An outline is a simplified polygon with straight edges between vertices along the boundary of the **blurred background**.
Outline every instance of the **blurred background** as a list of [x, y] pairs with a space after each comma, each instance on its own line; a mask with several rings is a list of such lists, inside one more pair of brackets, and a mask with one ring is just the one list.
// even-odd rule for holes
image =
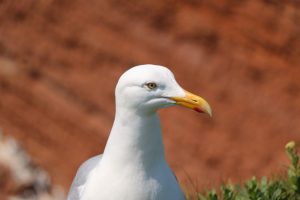
[[[27, 0], [23, 1], [11, 0], [0, 0], [0, 126], [2, 130], [0, 160], [0, 196], [2, 200], [10, 196], [28, 196], [36, 194], [40, 188], [53, 196], [53, 188], [60, 187], [58, 197], [67, 192], [78, 167], [86, 159], [102, 152], [110, 131], [114, 116], [114, 89], [119, 76], [126, 70], [135, 65], [149, 63], [167, 66], [173, 71], [178, 82], [186, 89], [205, 98], [212, 106], [214, 115], [212, 119], [183, 108], [169, 108], [161, 111], [165, 148], [168, 161], [175, 172], [183, 188], [189, 191], [200, 190], [210, 187], [216, 187], [221, 183], [228, 180], [237, 183], [254, 175], [259, 177], [265, 175], [270, 176], [281, 171], [288, 162], [284, 150], [284, 145], [291, 140], [300, 141], [300, 2], [291, 0], [282, 1], [270, 0], [203, 0], [127, 1], [113, 0], [109, 1], [59, 0]], [[16, 177], [13, 166], [19, 161], [8, 161], [16, 158], [19, 151], [26, 155], [26, 166], [42, 172], [44, 179], [36, 180], [37, 174], [35, 170], [29, 182], [21, 184]], [[5, 151], [11, 152], [6, 157]]]

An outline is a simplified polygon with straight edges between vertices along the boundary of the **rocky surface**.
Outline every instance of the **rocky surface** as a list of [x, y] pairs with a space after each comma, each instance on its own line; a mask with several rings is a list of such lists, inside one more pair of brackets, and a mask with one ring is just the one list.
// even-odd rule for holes
[[251, 176], [271, 175], [279, 171], [287, 163], [283, 148], [285, 143], [290, 140], [300, 141], [300, 81], [300, 6], [298, 1], [249, 0], [235, 1], [237, 0], [140, 1], [54, 0], [33, 1], [1, 0], [0, 8], [0, 127], [19, 141], [31, 156], [34, 162], [49, 172], [54, 183], [62, 186], [67, 190], [79, 164], [89, 157], [102, 152], [113, 121], [114, 111], [114, 89], [117, 79], [125, 70], [134, 65], [146, 63], [151, 63], [169, 66], [183, 87], [204, 97], [209, 101], [214, 111], [214, 119], [209, 119], [191, 111], [179, 108], [172, 108], [161, 111], [167, 159], [185, 188], [203, 188], [218, 184], [224, 180], [240, 181]]

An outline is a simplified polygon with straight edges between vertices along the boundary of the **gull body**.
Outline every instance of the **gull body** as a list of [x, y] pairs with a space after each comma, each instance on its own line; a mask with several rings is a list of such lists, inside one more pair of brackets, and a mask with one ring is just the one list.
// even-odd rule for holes
[[68, 196], [68, 200], [184, 200], [184, 195], [175, 177], [166, 161], [164, 151], [160, 122], [159, 117], [157, 113], [158, 109], [175, 105], [181, 105], [195, 110], [201, 112], [212, 114], [209, 106], [205, 100], [182, 89], [176, 81], [171, 71], [162, 66], [150, 65], [141, 65], [132, 68], [125, 72], [120, 78], [116, 87], [115, 93], [116, 99], [116, 112], [114, 122], [106, 145], [103, 154], [90, 159], [81, 165], [71, 186], [70, 191]]

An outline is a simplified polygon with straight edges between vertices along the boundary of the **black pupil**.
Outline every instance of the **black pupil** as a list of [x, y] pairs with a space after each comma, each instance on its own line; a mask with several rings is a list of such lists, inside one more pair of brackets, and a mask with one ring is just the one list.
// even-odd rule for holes
[[151, 88], [152, 89], [156, 87], [156, 84], [154, 83], [150, 83], [148, 84], [149, 88]]

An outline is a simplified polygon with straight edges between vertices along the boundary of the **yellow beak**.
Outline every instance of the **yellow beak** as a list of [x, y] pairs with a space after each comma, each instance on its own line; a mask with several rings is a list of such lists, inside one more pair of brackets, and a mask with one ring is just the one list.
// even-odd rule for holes
[[183, 91], [185, 92], [185, 96], [183, 97], [171, 97], [170, 99], [174, 100], [178, 106], [179, 105], [180, 105], [194, 110], [198, 112], [205, 113], [212, 117], [212, 111], [209, 104], [207, 103], [208, 102], [201, 97], [200, 97], [187, 91]]

